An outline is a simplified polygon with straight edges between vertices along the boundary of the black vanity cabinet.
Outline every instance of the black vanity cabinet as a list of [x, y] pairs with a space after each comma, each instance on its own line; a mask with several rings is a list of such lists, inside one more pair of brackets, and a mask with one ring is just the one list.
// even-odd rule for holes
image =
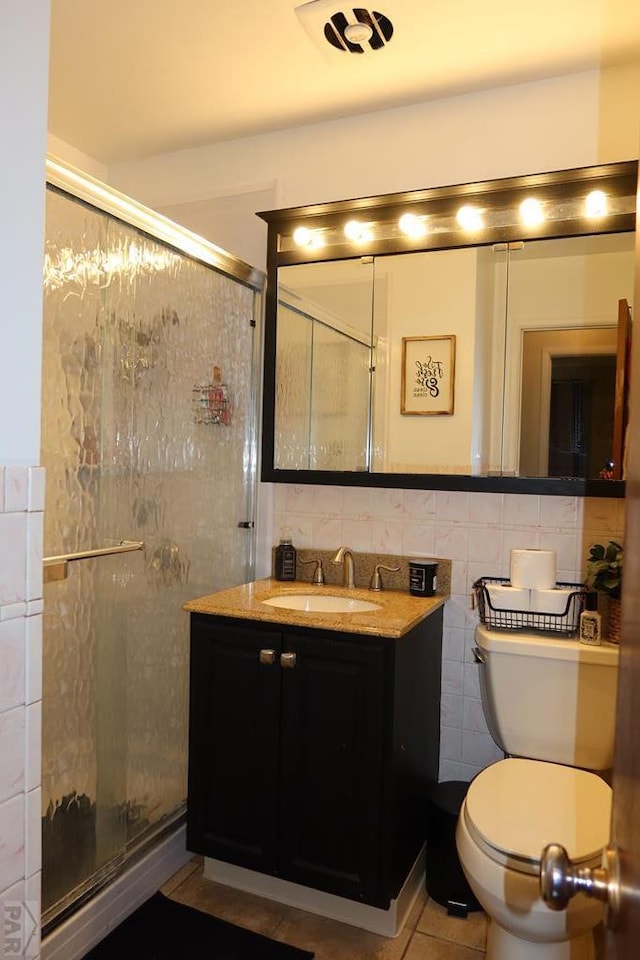
[[442, 611], [441, 607], [399, 640], [293, 627], [192, 613], [189, 782], [187, 838], [188, 850], [385, 909], [398, 893], [424, 841], [426, 826], [425, 790], [438, 774]]

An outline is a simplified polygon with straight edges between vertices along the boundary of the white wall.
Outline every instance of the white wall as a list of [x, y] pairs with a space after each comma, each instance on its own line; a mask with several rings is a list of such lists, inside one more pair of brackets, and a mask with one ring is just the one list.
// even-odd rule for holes
[[0, 34], [0, 108], [4, 137], [0, 160], [0, 173], [4, 187], [2, 230], [0, 234], [0, 290], [2, 294], [0, 373], [0, 758], [0, 912], [2, 919], [0, 938], [6, 956], [39, 957], [39, 934], [33, 923], [39, 924], [41, 848], [40, 839], [40, 757], [42, 617], [42, 522], [44, 475], [35, 465], [39, 459], [44, 194], [49, 26], [49, 0], [3, 0]]
[[[276, 183], [275, 206], [283, 207], [579, 166], [638, 157], [639, 130], [629, 101], [640, 86], [640, 64], [608, 70], [602, 76], [596, 71], [441, 100], [184, 151], [111, 167], [108, 176], [114, 186], [155, 208], [213, 196], [245, 195], [249, 189]], [[249, 260], [256, 236], [263, 236], [263, 223], [241, 210], [247, 246], [235, 252]], [[216, 242], [224, 247], [227, 239], [221, 234]], [[264, 268], [265, 259], [254, 264]]]
[[[386, 278], [387, 301], [382, 312], [389, 323], [382, 331], [374, 319], [374, 331], [388, 341], [386, 413], [383, 433], [374, 419], [374, 443], [385, 452], [385, 468], [398, 472], [424, 472], [468, 474], [473, 473], [471, 457], [474, 420], [475, 350], [477, 306], [476, 300], [478, 255], [474, 248], [384, 257], [376, 261], [376, 281]], [[400, 413], [403, 338], [451, 335], [456, 337], [453, 415], [439, 416], [404, 415]], [[420, 355], [423, 359], [430, 351], [426, 344]], [[410, 364], [407, 370], [407, 383], [411, 382]], [[375, 319], [380, 297], [376, 297]]]
[[47, 153], [52, 156], [63, 161], [69, 166], [75, 167], [90, 176], [103, 181], [108, 181], [108, 170], [107, 166], [94, 158], [80, 151], [65, 141], [49, 133], [47, 139]]

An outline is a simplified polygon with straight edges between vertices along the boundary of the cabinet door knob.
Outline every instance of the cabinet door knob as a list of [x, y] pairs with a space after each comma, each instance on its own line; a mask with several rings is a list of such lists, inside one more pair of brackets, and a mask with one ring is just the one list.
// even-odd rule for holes
[[290, 652], [280, 654], [280, 663], [283, 668], [293, 668], [296, 666], [297, 658], [296, 653]]
[[276, 657], [276, 650], [268, 648], [260, 649], [259, 656], [259, 662], [262, 664], [271, 665], [275, 663]]

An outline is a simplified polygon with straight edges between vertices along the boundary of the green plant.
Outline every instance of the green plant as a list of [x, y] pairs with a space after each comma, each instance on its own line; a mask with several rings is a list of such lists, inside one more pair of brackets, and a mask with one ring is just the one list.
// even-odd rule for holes
[[620, 598], [623, 562], [623, 546], [614, 541], [609, 541], [606, 547], [601, 544], [592, 544], [587, 561], [587, 572], [586, 585], [591, 589], [603, 592], [616, 599]]

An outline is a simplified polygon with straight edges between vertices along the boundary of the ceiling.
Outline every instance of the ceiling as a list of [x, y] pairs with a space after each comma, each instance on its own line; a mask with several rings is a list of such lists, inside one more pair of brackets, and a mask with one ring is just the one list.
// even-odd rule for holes
[[323, 39], [324, 24], [333, 13], [344, 10], [347, 22], [355, 21], [352, 4], [323, 0], [306, 5], [307, 25], [295, 14], [301, 0], [108, 0], [52, 0], [49, 132], [106, 165], [158, 154], [463, 93], [640, 59], [640, 2], [631, 0], [372, 0], [364, 8], [382, 13], [393, 23], [393, 35], [387, 46], [360, 55], [334, 49]]

